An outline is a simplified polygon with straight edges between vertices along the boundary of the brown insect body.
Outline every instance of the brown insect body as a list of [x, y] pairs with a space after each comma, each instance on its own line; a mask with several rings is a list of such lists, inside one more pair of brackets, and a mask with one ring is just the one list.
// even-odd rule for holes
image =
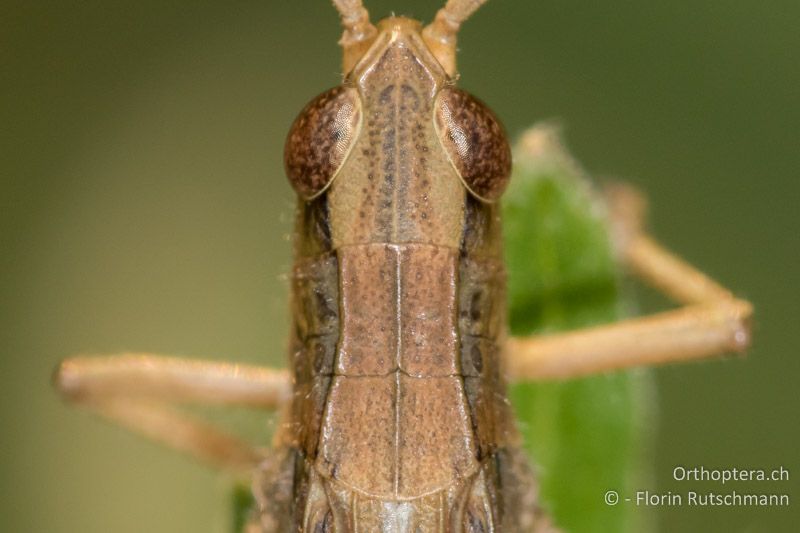
[[481, 103], [452, 86], [452, 82], [424, 43], [418, 22], [394, 17], [381, 22], [377, 38], [340, 87], [317, 97], [301, 114], [290, 132], [286, 150], [287, 173], [300, 195], [294, 280], [292, 361], [295, 388], [291, 420], [280, 438], [289, 451], [285, 469], [292, 470], [290, 512], [272, 502], [265, 523], [277, 524], [278, 531], [397, 532], [481, 531], [518, 530], [504, 506], [527, 496], [533, 486], [519, 451], [500, 371], [500, 343], [505, 320], [504, 277], [500, 243], [498, 207], [484, 199], [499, 197], [510, 174], [510, 150], [499, 123]]

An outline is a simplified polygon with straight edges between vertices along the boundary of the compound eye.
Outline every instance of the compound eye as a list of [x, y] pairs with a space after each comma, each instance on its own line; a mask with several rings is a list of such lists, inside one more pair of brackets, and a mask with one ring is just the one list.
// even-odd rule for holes
[[486, 202], [492, 202], [500, 198], [509, 181], [511, 172], [511, 150], [504, 131], [498, 120], [486, 105], [466, 92], [455, 88], [446, 88], [439, 93], [436, 106], [435, 123], [440, 140], [450, 159], [465, 185], [473, 195]]
[[284, 151], [284, 160], [286, 172], [291, 185], [300, 196], [307, 200], [314, 198], [323, 192], [331, 183], [344, 162], [357, 136], [361, 114], [360, 102], [356, 89], [337, 87], [319, 95], [303, 109], [292, 125], [287, 138]]

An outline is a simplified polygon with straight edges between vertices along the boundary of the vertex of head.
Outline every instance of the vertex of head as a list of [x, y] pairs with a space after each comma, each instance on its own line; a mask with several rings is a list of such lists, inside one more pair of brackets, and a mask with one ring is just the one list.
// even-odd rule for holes
[[399, 47], [409, 51], [414, 61], [424, 65], [426, 70], [433, 76], [443, 82], [448, 76], [438, 59], [432, 52], [422, 36], [422, 25], [417, 21], [409, 18], [392, 16], [381, 20], [377, 25], [377, 35], [370, 43], [369, 47], [358, 59], [351, 69], [346, 72], [347, 78], [354, 81], [359, 79], [368, 74], [387, 52], [388, 48]]
[[488, 0], [448, 0], [445, 6], [437, 12], [433, 22], [420, 30], [421, 24], [403, 17], [390, 17], [381, 21], [377, 27], [370, 22], [368, 11], [364, 8], [362, 0], [332, 0], [340, 14], [344, 31], [340, 43], [343, 48], [343, 72], [349, 73], [369, 49], [376, 39], [388, 32], [412, 32], [420, 35], [428, 49], [448, 75], [453, 78], [456, 74], [456, 44], [458, 31], [462, 23], [479, 7]]

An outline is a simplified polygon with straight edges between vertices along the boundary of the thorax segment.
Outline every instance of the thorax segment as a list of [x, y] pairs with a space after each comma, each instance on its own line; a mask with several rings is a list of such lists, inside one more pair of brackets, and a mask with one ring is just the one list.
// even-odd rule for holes
[[335, 369], [336, 374], [346, 376], [382, 376], [397, 370], [415, 377], [456, 376], [460, 370], [455, 356], [458, 342], [456, 308], [458, 250], [423, 244], [367, 244], [339, 248], [342, 331]]

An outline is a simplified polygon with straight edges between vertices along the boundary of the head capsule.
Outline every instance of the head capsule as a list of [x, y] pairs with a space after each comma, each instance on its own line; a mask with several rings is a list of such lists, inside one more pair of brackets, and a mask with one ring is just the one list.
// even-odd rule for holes
[[[340, 42], [344, 50], [345, 84], [319, 95], [306, 106], [292, 125], [285, 148], [285, 167], [291, 184], [302, 198], [309, 200], [319, 195], [331, 185], [352, 149], [360, 132], [363, 108], [362, 99], [367, 91], [364, 84], [371, 73], [374, 77], [377, 63], [385, 63], [386, 48], [393, 47], [409, 51], [411, 62], [421, 65], [426, 74], [434, 78], [431, 114], [441, 147], [466, 188], [476, 197], [487, 203], [498, 199], [507, 186], [511, 168], [511, 153], [503, 128], [489, 108], [469, 94], [454, 87], [456, 34], [459, 26], [482, 2], [451, 1], [439, 11], [434, 21], [423, 29], [418, 22], [401, 17], [390, 17], [373, 26], [360, 2], [343, 0], [335, 2], [341, 13], [345, 31]], [[396, 68], [401, 68], [401, 63], [409, 57], [398, 58]]]

